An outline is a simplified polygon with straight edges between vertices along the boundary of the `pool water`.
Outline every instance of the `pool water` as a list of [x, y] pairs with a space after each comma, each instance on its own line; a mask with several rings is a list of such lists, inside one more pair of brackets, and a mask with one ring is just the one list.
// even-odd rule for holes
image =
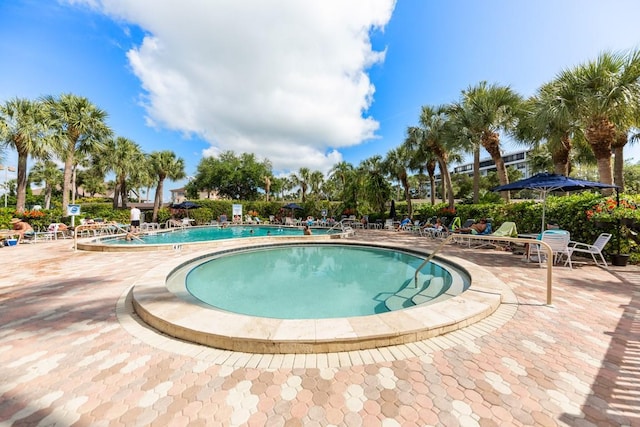
[[[182, 229], [178, 229], [168, 232], [163, 231], [147, 234], [140, 235], [140, 240], [134, 239], [128, 241], [123, 238], [111, 239], [106, 239], [102, 242], [106, 244], [116, 244], [120, 245], [125, 244], [135, 245], [148, 244], [174, 244], [198, 242], [236, 238], [278, 236], [302, 236], [303, 232], [301, 228], [289, 227], [261, 226], [242, 226], [218, 227], [210, 226], [212, 227], [189, 227]], [[336, 233], [339, 231], [324, 229], [313, 229], [313, 234], [319, 234]]]
[[[284, 319], [312, 319], [363, 316], [389, 311], [387, 300], [404, 289], [413, 287], [416, 268], [423, 262], [423, 258], [406, 252], [374, 247], [328, 244], [310, 244], [268, 247], [228, 253], [200, 263], [190, 269], [186, 277], [186, 287], [189, 293], [199, 300], [219, 309], [254, 316]], [[446, 268], [431, 262], [421, 270], [419, 278], [439, 276], [447, 286], [451, 283], [451, 275]], [[421, 279], [420, 286], [427, 284]]]

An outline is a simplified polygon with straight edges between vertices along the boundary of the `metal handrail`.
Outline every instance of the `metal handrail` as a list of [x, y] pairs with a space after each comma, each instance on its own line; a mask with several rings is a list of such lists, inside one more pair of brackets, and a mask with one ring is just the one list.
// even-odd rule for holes
[[449, 234], [423, 262], [416, 270], [414, 276], [414, 286], [418, 288], [418, 274], [421, 269], [440, 251], [445, 244], [457, 237], [464, 236], [464, 238], [472, 238], [478, 240], [486, 240], [524, 243], [540, 245], [546, 251], [547, 259], [547, 269], [546, 280], [547, 284], [546, 295], [546, 305], [552, 305], [552, 282], [553, 260], [553, 249], [545, 242], [540, 240], [528, 238], [501, 237], [489, 235], [457, 234]]
[[122, 228], [117, 224], [109, 223], [107, 224], [93, 224], [79, 225], [74, 228], [74, 251], [78, 250], [77, 249], [77, 245], [78, 235], [79, 231], [88, 230], [101, 230], [109, 228], [115, 228], [116, 230], [128, 235], [130, 233], [131, 237], [142, 242], [144, 241], [134, 234], [132, 234], [127, 230]]
[[340, 226], [340, 229], [343, 230], [344, 230], [344, 226], [343, 221], [345, 220], [341, 220], [337, 222], [334, 225], [328, 229], [327, 232], [334, 230], [337, 226]]

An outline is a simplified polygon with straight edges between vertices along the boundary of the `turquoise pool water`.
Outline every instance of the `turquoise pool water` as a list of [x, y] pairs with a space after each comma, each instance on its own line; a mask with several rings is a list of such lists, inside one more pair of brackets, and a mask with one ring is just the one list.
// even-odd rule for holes
[[[178, 229], [168, 232], [161, 231], [141, 235], [139, 240], [135, 239], [128, 241], [123, 238], [111, 239], [106, 239], [102, 242], [106, 244], [126, 244], [131, 245], [154, 244], [175, 244], [199, 242], [215, 240], [238, 238], [275, 236], [302, 236], [303, 232], [301, 228], [291, 227], [263, 226], [232, 226], [223, 228], [212, 226], [210, 227], [187, 227], [183, 229]], [[313, 229], [313, 234], [320, 235], [329, 233], [328, 229]], [[332, 229], [331, 233], [337, 233], [338, 231]]]
[[445, 292], [452, 283], [452, 275], [448, 269], [432, 262], [421, 270], [418, 288], [414, 290], [414, 273], [425, 258], [408, 253], [384, 248], [331, 244], [308, 244], [270, 247], [226, 253], [209, 260], [194, 262], [186, 276], [186, 288], [191, 295], [208, 305], [224, 310], [254, 316], [285, 319], [312, 319], [362, 316], [390, 311], [388, 300], [403, 295], [409, 295], [397, 309], [412, 306], [410, 295], [425, 290], [432, 276], [441, 278], [441, 291]]

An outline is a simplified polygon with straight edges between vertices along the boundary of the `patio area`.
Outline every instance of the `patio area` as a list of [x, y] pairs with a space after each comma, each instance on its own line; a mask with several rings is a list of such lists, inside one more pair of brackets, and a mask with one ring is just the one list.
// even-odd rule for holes
[[[200, 346], [164, 336], [146, 326], [133, 314], [127, 291], [151, 269], [174, 254], [167, 251], [138, 253], [73, 251], [70, 239], [0, 248], [3, 262], [0, 284], [0, 424], [23, 426], [218, 425], [291, 426], [336, 425], [359, 426], [419, 426], [562, 425], [573, 426], [640, 425], [640, 268], [635, 266], [600, 268], [580, 259], [571, 271], [568, 267], [554, 267], [553, 306], [546, 306], [545, 270], [506, 251], [471, 249], [454, 245], [445, 247], [441, 254], [461, 257], [482, 267], [510, 286], [518, 301], [503, 307], [497, 315], [450, 334], [410, 344], [368, 350], [315, 354], [247, 354]], [[437, 244], [428, 238], [385, 230], [358, 230], [352, 240], [372, 241], [430, 248]], [[182, 246], [180, 257], [201, 250]]]

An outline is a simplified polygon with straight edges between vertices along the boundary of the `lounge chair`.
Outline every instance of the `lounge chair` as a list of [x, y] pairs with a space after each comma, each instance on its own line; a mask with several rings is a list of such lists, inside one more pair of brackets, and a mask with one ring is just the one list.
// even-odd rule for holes
[[599, 267], [598, 259], [597, 261], [596, 255], [598, 255], [605, 267], [609, 267], [602, 253], [603, 248], [607, 245], [612, 236], [610, 233], [601, 233], [593, 244], [588, 244], [575, 241], [569, 241], [568, 245], [570, 252], [565, 263], [570, 262], [571, 257], [574, 252], [578, 252], [591, 254], [594, 261]]
[[[515, 223], [507, 221], [500, 225], [491, 235], [497, 237], [518, 237], [517, 227]], [[509, 243], [496, 239], [497, 240], [482, 241], [478, 247], [492, 247], [496, 248], [498, 247], [505, 248], [509, 246]], [[487, 222], [488, 226], [492, 223]], [[485, 232], [480, 234], [486, 234]]]

